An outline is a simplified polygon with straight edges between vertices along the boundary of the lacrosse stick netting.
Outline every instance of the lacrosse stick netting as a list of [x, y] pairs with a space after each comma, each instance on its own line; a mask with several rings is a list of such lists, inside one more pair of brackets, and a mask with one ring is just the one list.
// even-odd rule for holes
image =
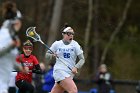
[[27, 28], [26, 32], [26, 36], [30, 37], [31, 38], [36, 41], [42, 42], [43, 43], [40, 37], [36, 32], [35, 29], [37, 27], [30, 27], [28, 28]]
[[54, 54], [52, 50], [50, 50], [50, 49], [41, 39], [40, 35], [37, 34], [35, 30], [36, 27], [31, 27], [27, 28], [26, 32], [26, 36], [31, 38], [35, 41], [41, 42], [41, 43], [47, 47], [47, 49], [51, 51], [51, 53], [53, 53]]

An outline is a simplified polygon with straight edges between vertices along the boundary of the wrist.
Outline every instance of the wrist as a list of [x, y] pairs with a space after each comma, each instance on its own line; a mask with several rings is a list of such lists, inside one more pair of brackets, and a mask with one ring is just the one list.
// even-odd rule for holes
[[78, 70], [79, 68], [76, 66], [73, 67]]

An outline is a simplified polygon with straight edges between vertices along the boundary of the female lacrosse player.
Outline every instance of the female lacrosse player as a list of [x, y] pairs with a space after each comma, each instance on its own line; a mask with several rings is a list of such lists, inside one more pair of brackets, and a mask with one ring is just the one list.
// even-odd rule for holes
[[[80, 69], [83, 65], [85, 63], [84, 54], [83, 56], [83, 51], [78, 43], [74, 40], [73, 41], [74, 34], [74, 30], [70, 27], [67, 25], [66, 25], [63, 30], [62, 33], [63, 39], [58, 41], [55, 41], [50, 48], [53, 52], [54, 54], [51, 53], [51, 51], [47, 51], [46, 56], [46, 57], [48, 60], [52, 58], [52, 57], [56, 57], [56, 62], [54, 66], [54, 68], [53, 75], [56, 82], [53, 88], [52, 89], [51, 93], [64, 93], [62, 92], [67, 91], [69, 93], [78, 93], [77, 87], [74, 81], [73, 80], [74, 75], [77, 73], [78, 73], [78, 69]], [[78, 55], [79, 61], [76, 65], [76, 59]]]
[[28, 40], [24, 43], [23, 44], [23, 50], [24, 54], [19, 55], [16, 59], [18, 63], [21, 63], [22, 64], [24, 68], [28, 68], [28, 73], [18, 72], [16, 78], [16, 85], [19, 89], [19, 93], [32, 93], [34, 92], [34, 88], [32, 84], [31, 85], [32, 78], [32, 74], [33, 72], [39, 74], [43, 73], [42, 72], [39, 64], [37, 58], [33, 55], [31, 54], [33, 50], [33, 44]]
[[17, 64], [16, 65], [15, 59], [18, 54], [18, 50], [17, 47], [20, 47], [20, 41], [18, 37], [15, 33], [20, 30], [21, 26], [22, 25], [20, 20], [21, 16], [21, 15], [17, 9], [16, 4], [14, 2], [10, 1], [7, 1], [2, 4], [3, 7], [2, 8], [3, 19], [4, 18], [2, 25], [0, 29], [0, 93], [8, 93], [7, 88], [8, 90], [8, 84], [10, 79], [10, 75], [15, 65], [17, 67], [22, 68], [21, 65]]

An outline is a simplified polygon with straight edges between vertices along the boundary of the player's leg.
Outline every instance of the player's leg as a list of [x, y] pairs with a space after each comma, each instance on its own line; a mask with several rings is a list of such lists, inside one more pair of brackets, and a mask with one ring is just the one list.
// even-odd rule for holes
[[60, 85], [69, 93], [78, 93], [78, 91], [77, 87], [75, 83], [72, 79], [71, 77], [68, 77], [66, 78], [60, 82]]
[[63, 93], [64, 91], [64, 89], [57, 83], [56, 82], [51, 91], [51, 93]]
[[33, 85], [23, 80], [20, 80], [16, 82], [16, 84], [19, 89], [18, 93], [26, 93], [26, 92], [30, 93], [34, 93], [34, 89]]
[[16, 93], [16, 87], [9, 87], [8, 89], [8, 93]]

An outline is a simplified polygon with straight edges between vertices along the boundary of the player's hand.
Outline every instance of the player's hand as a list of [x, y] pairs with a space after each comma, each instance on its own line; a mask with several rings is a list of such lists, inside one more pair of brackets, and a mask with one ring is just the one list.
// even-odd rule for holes
[[102, 79], [105, 77], [101, 74], [99, 78]]
[[57, 57], [57, 54], [53, 53], [55, 54], [52, 54], [53, 57]]
[[54, 54], [53, 52], [52, 57], [55, 58], [57, 57], [58, 58], [57, 54], [55, 52]]
[[73, 66], [72, 71], [73, 74], [77, 74], [78, 72], [78, 70], [75, 66], [74, 68]]
[[19, 47], [21, 46], [21, 42], [20, 39], [17, 39], [13, 41], [14, 46]]
[[30, 73], [29, 72], [29, 68], [27, 67], [23, 67], [23, 68], [22, 72], [26, 74]]

